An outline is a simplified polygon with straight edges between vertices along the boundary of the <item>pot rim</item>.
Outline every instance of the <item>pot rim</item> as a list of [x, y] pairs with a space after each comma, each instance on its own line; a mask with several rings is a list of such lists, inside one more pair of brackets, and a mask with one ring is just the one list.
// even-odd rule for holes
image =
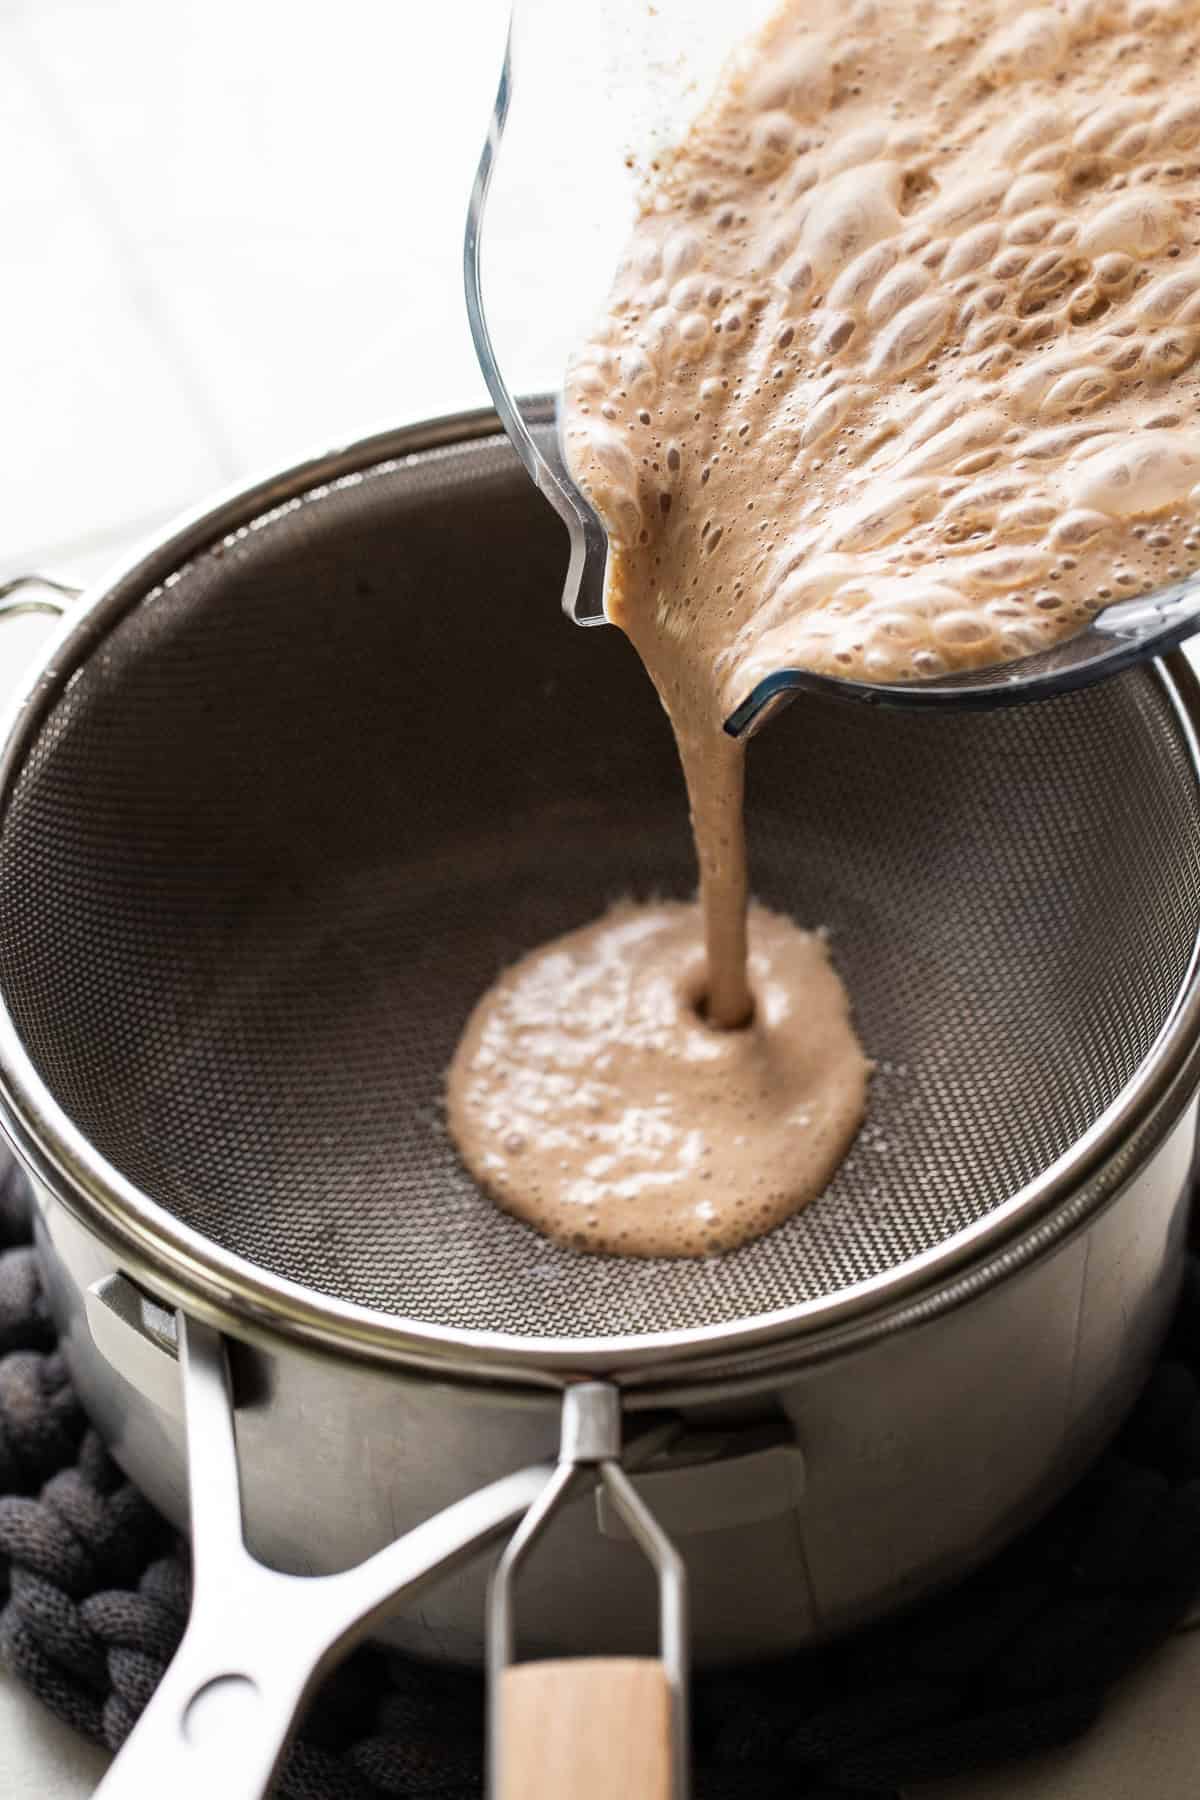
[[[1183, 1112], [1200, 1078], [1200, 929], [1184, 980], [1155, 1043], [1134, 1076], [1101, 1117], [1055, 1163], [983, 1218], [892, 1270], [824, 1296], [742, 1321], [688, 1330], [582, 1338], [542, 1338], [446, 1327], [341, 1301], [281, 1277], [215, 1244], [147, 1196], [97, 1152], [57, 1103], [26, 1053], [4, 998], [0, 993], [0, 1125], [38, 1180], [73, 1214], [112, 1244], [130, 1273], [198, 1315], [244, 1336], [265, 1331], [358, 1356], [495, 1379], [557, 1385], [577, 1374], [602, 1372], [637, 1383], [669, 1373], [799, 1360], [930, 1315], [986, 1289], [1072, 1231], [1110, 1196], [1101, 1190], [1081, 1206], [1081, 1192], [1156, 1114], [1165, 1130]], [[121, 616], [197, 552], [291, 500], [391, 462], [500, 433], [498, 415], [486, 407], [383, 430], [240, 485], [177, 518], [87, 590], [37, 657], [24, 687], [0, 722], [0, 830], [27, 744], [74, 671]], [[1200, 686], [1181, 652], [1152, 666], [1176, 717], [1200, 793]], [[1146, 1162], [1151, 1143], [1120, 1174], [1121, 1185]]]

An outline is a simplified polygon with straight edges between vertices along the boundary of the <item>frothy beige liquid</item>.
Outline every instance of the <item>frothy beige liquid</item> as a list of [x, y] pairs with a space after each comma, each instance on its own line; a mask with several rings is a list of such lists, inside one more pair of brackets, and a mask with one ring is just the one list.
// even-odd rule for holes
[[450, 1083], [450, 1126], [476, 1177], [501, 1204], [553, 1236], [586, 1249], [645, 1256], [702, 1255], [728, 1249], [771, 1228], [824, 1187], [861, 1120], [867, 1067], [849, 1021], [847, 999], [821, 938], [756, 905], [749, 911], [749, 967], [756, 1020], [743, 1030], [714, 1030], [696, 1010], [706, 988], [705, 954], [698, 908], [669, 902], [653, 906], [620, 905], [599, 921], [526, 957], [507, 972], [477, 1006], [457, 1052]]
[[1196, 517], [1200, 471], [1200, 254], [1200, 10], [1192, 0], [1087, 0], [1058, 9], [950, 0], [864, 0], [829, 40], [811, 33], [808, 0], [793, 0], [737, 62], [716, 102], [652, 189], [600, 328], [569, 371], [564, 434], [573, 472], [608, 524], [615, 552], [610, 605], [663, 684], [681, 651], [702, 683], [710, 730], [770, 670], [791, 664], [878, 680], [918, 679], [1022, 656], [1067, 636], [1097, 609], [1200, 564]]
[[[637, 645], [672, 720], [687, 781], [700, 869], [707, 1025], [680, 1004], [664, 1012], [652, 1055], [626, 1024], [630, 980], [653, 986], [656, 960], [691, 930], [673, 910], [646, 913], [647, 938], [609, 920], [521, 965], [481, 1005], [451, 1071], [451, 1123], [467, 1161], [499, 1200], [551, 1231], [610, 1249], [702, 1249], [754, 1235], [821, 1189], [861, 1119], [867, 1073], [836, 978], [810, 940], [776, 919], [779, 985], [791, 984], [793, 1033], [776, 1039], [761, 996], [768, 966], [747, 957], [742, 753], [720, 724], [762, 675], [787, 664], [879, 680], [919, 679], [1023, 656], [1066, 637], [1100, 607], [1176, 578], [1200, 564], [1200, 419], [1195, 361], [1200, 342], [1200, 8], [1190, 0], [1070, 0], [1060, 8], [945, 0], [859, 0], [829, 36], [812, 31], [812, 0], [788, 0], [763, 34], [738, 54], [714, 103], [652, 183], [603, 319], [568, 373], [563, 416], [567, 461], [610, 531], [608, 612]], [[597, 1036], [582, 1031], [605, 1076], [604, 1118], [627, 1148], [622, 1185], [587, 1173], [589, 1139], [566, 1120], [587, 1063], [572, 1061], [565, 1024], [502, 1036], [518, 993], [538, 992], [549, 1022], [552, 997], [538, 970], [563, 970], [562, 1008], [572, 1005], [562, 956], [579, 959]], [[679, 1235], [691, 1179], [676, 1156], [670, 1185], [635, 1184], [639, 1122], [665, 1107], [678, 1142], [743, 1141], [712, 1192], [705, 1237]], [[824, 1156], [805, 1161], [768, 1123], [807, 1111], [815, 1069], [801, 1053], [807, 1026], [830, 1055]], [[513, 1083], [537, 1079], [540, 1127], [516, 1130], [523, 1165], [503, 1161], [507, 1109], [477, 1061], [502, 1040]], [[754, 1112], [742, 1087], [698, 1086], [690, 1049], [704, 1043], [716, 1058], [760, 1057], [776, 1083], [771, 1104]], [[781, 1200], [753, 1208], [732, 1164], [745, 1162]]]

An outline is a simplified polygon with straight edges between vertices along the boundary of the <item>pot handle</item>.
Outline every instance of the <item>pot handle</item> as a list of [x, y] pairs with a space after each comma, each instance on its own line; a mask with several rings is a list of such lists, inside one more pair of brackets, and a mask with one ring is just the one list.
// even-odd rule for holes
[[72, 602], [79, 598], [83, 588], [66, 581], [33, 573], [26, 573], [11, 577], [0, 583], [0, 619], [38, 613], [61, 617], [68, 611]]
[[[621, 1466], [621, 1413], [619, 1391], [609, 1383], [580, 1383], [564, 1393], [561, 1447], [557, 1469], [508, 1545], [494, 1572], [489, 1602], [490, 1800], [612, 1800], [687, 1800], [687, 1649], [686, 1574], [682, 1559]], [[660, 1658], [605, 1658], [513, 1664], [515, 1641], [513, 1594], [515, 1579], [530, 1550], [570, 1495], [583, 1483], [598, 1481], [610, 1504], [657, 1571], [659, 1587]]]
[[541, 1493], [552, 1471], [543, 1464], [512, 1474], [453, 1504], [354, 1568], [328, 1576], [300, 1577], [268, 1569], [251, 1556], [244, 1543], [233, 1409], [224, 1343], [216, 1329], [177, 1314], [179, 1361], [184, 1398], [193, 1559], [193, 1606], [182, 1643], [144, 1714], [97, 1791], [102, 1800], [140, 1800], [161, 1790], [180, 1800], [260, 1800], [271, 1783], [306, 1698], [325, 1670], [376, 1622], [395, 1601], [457, 1567], [510, 1526]]

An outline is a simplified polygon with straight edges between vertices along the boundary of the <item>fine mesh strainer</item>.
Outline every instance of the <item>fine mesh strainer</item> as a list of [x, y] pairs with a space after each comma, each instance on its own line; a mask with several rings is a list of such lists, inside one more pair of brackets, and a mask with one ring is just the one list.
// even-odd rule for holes
[[[579, 633], [546, 611], [565, 545], [506, 445], [476, 422], [419, 451], [356, 459], [243, 496], [140, 560], [69, 629], [10, 727], [0, 819], [0, 1047], [6, 1120], [28, 1155], [69, 1175], [110, 1236], [161, 1266], [170, 1296], [237, 1308], [332, 1344], [554, 1379], [737, 1356], [767, 1341], [793, 1348], [834, 1322], [866, 1321], [1019, 1259], [1038, 1220], [1046, 1243], [1120, 1185], [1124, 1150], [1154, 1129], [1155, 1106], [1193, 1053], [1200, 826], [1194, 746], [1177, 683], [1152, 666], [1034, 708], [970, 716], [879, 715], [823, 700], [796, 707], [750, 753], [749, 839], [755, 893], [808, 925], [827, 925], [865, 1047], [878, 1062], [867, 1125], [824, 1198], [767, 1238], [713, 1262], [647, 1263], [598, 1258], [553, 1245], [489, 1204], [462, 1169], [444, 1130], [441, 1084], [458, 1033], [481, 990], [510, 959], [627, 893], [689, 895], [695, 884], [685, 807], [668, 726], [631, 649], [617, 633]], [[611, 1421], [590, 1439], [592, 1464], [612, 1460]]]
[[[28, 737], [0, 833], [0, 988], [26, 1055], [76, 1129], [125, 1180], [215, 1247], [333, 1301], [447, 1329], [580, 1341], [733, 1327], [882, 1279], [982, 1221], [1064, 1157], [1128, 1088], [1172, 1015], [1194, 952], [1200, 828], [1188, 741], [1162, 679], [1144, 669], [1091, 693], [1001, 716], [877, 719], [829, 702], [795, 709], [750, 757], [749, 841], [755, 893], [808, 925], [827, 925], [876, 1074], [867, 1127], [822, 1201], [764, 1239], [710, 1264], [603, 1261], [552, 1245], [479, 1195], [445, 1135], [442, 1076], [470, 1007], [505, 963], [627, 893], [690, 895], [696, 876], [669, 728], [634, 654], [618, 633], [574, 634], [539, 608], [562, 556], [558, 533], [495, 440], [380, 466], [277, 508], [162, 577], [109, 628]], [[488, 520], [487, 553], [459, 527], [466, 493]]]

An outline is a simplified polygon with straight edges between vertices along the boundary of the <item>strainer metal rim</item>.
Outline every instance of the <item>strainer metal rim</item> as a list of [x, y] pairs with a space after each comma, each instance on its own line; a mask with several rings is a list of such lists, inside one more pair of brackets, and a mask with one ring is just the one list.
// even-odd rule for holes
[[[812, 1350], [872, 1317], [912, 1318], [935, 1293], [961, 1291], [967, 1271], [989, 1286], [1016, 1265], [1013, 1246], [1027, 1239], [1039, 1255], [1057, 1234], [1050, 1228], [1060, 1215], [1063, 1235], [1081, 1223], [1071, 1199], [1157, 1108], [1178, 1116], [1192, 1095], [1200, 1033], [1200, 932], [1169, 1016], [1136, 1074], [1091, 1128], [1057, 1162], [981, 1219], [888, 1271], [821, 1297], [733, 1323], [649, 1333], [552, 1339], [442, 1326], [332, 1299], [226, 1251], [149, 1198], [94, 1149], [55, 1100], [25, 1051], [4, 996], [0, 993], [0, 1124], [43, 1184], [74, 1215], [113, 1245], [129, 1267], [173, 1299], [217, 1323], [248, 1326], [344, 1352], [429, 1368], [537, 1383], [561, 1381], [580, 1371], [630, 1374], [706, 1363], [728, 1370], [740, 1355], [756, 1363], [773, 1348]], [[236, 487], [171, 523], [89, 589], [42, 650], [19, 697], [0, 721], [0, 829], [26, 748], [57, 695], [119, 617], [196, 553], [291, 500], [390, 462], [498, 434], [500, 420], [488, 408], [380, 431]], [[1200, 790], [1200, 685], [1178, 653], [1153, 667], [1185, 741], [1196, 785]]]

